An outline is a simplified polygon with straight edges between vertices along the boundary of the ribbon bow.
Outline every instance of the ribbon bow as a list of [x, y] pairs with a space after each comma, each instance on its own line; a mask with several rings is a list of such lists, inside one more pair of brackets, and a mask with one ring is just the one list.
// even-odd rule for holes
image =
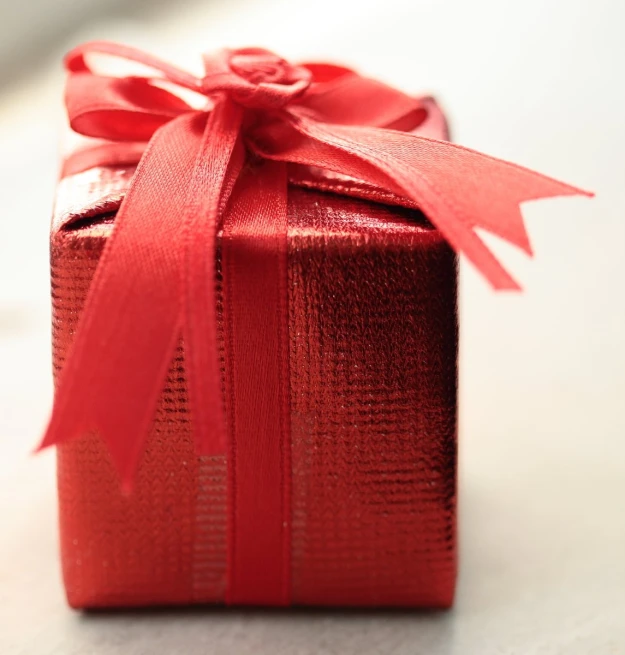
[[[116, 219], [114, 229], [99, 263], [76, 334], [58, 386], [51, 420], [41, 448], [96, 430], [104, 437], [125, 484], [131, 481], [176, 347], [182, 336], [195, 438], [202, 453], [225, 452], [226, 440], [218, 350], [215, 278], [216, 231], [224, 208], [237, 204], [236, 216], [254, 216], [256, 240], [266, 241], [274, 224], [286, 226], [287, 165], [297, 164], [325, 169], [363, 181], [416, 204], [457, 252], [462, 252], [496, 289], [518, 289], [517, 285], [476, 234], [475, 227], [484, 228], [532, 254], [518, 203], [544, 197], [587, 193], [531, 171], [453, 144], [407, 133], [422, 121], [426, 111], [420, 101], [342, 67], [320, 64], [294, 66], [270, 52], [256, 48], [229, 50], [204, 58], [205, 74], [201, 79], [135, 49], [109, 43], [88, 43], [69, 53], [64, 61], [69, 72], [66, 101], [70, 124], [77, 133], [121, 143], [149, 141]], [[91, 70], [85, 58], [93, 53], [108, 54], [145, 65], [159, 73], [157, 77], [106, 77]], [[173, 85], [205, 96], [205, 106], [198, 110], [170, 90]], [[116, 154], [109, 149], [93, 164], [112, 164]]]

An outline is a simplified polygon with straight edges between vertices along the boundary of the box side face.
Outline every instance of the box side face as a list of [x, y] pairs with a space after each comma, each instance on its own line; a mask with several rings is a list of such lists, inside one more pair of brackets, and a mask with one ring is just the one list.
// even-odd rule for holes
[[[456, 257], [435, 230], [420, 225], [413, 213], [320, 192], [291, 189], [289, 199], [289, 324], [293, 495], [292, 540], [292, 584], [294, 604], [444, 606], [451, 602], [455, 575], [456, 396]], [[169, 374], [131, 496], [123, 496], [104, 445], [97, 435], [89, 435], [59, 447], [58, 466], [62, 566], [70, 604], [84, 607], [223, 602], [225, 591], [227, 551], [227, 465], [225, 457], [198, 457], [194, 452], [181, 345]], [[52, 231], [53, 344], [56, 376], [68, 351], [99, 257], [112, 227], [112, 219]]]
[[[293, 474], [293, 601], [304, 604], [446, 606], [452, 602], [456, 567], [455, 541], [457, 336], [455, 255], [434, 229], [420, 228], [414, 214], [340, 197], [331, 208], [321, 204], [320, 195], [311, 202], [295, 202], [298, 210], [292, 212], [289, 244], [291, 421]], [[336, 235], [332, 240], [321, 236], [324, 231]]]

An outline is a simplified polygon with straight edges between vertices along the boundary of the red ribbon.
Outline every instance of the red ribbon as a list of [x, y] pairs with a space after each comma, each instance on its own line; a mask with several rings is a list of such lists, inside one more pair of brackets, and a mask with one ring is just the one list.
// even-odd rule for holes
[[[462, 251], [496, 289], [519, 288], [475, 232], [476, 226], [487, 230], [532, 254], [519, 207], [521, 201], [559, 195], [590, 194], [528, 170], [447, 142], [409, 134], [427, 112], [419, 100], [341, 67], [321, 64], [294, 66], [264, 49], [241, 49], [204, 57], [205, 75], [201, 79], [142, 52], [120, 45], [100, 42], [83, 45], [68, 54], [65, 61], [69, 73], [66, 101], [71, 128], [79, 133], [112, 141], [81, 155], [80, 167], [114, 164], [137, 155], [137, 142], [148, 142], [91, 285], [84, 311], [58, 386], [51, 420], [41, 448], [97, 430], [105, 440], [126, 487], [131, 484], [176, 346], [182, 336], [194, 433], [200, 453], [213, 454], [230, 451], [233, 508], [229, 601], [288, 603], [288, 478], [288, 438], [286, 245], [287, 165], [295, 164], [323, 168], [361, 180], [417, 204], [458, 253]], [[234, 398], [235, 414], [225, 421], [218, 347], [215, 276], [216, 233], [226, 208], [229, 216], [224, 232], [224, 296], [230, 312], [226, 349], [232, 372], [227, 374], [226, 391]], [[157, 76], [108, 77], [94, 73], [85, 60], [95, 52], [141, 63], [157, 72]], [[170, 90], [173, 85], [205, 96], [205, 106], [197, 110]]]

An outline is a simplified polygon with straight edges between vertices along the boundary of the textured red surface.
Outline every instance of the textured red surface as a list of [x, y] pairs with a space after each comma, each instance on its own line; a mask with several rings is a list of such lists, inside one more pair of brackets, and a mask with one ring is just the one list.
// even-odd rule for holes
[[[288, 211], [288, 268], [292, 490], [291, 598], [294, 604], [351, 605], [447, 606], [452, 602], [456, 567], [455, 528], [456, 460], [456, 256], [442, 238], [416, 211], [330, 193], [290, 187]], [[223, 602], [226, 588], [227, 466], [223, 456], [197, 457], [192, 440], [181, 348], [171, 368], [132, 495], [124, 497], [105, 446], [95, 434], [61, 445], [58, 455], [62, 566], [69, 602], [77, 607]], [[113, 223], [113, 213], [133, 171], [95, 169], [61, 181], [51, 243], [55, 372], [62, 365], [102, 249]]]

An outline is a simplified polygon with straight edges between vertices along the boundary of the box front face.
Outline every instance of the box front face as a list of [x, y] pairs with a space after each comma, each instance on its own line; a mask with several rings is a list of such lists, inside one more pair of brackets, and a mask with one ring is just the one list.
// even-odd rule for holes
[[[289, 198], [288, 281], [292, 470], [292, 601], [297, 604], [444, 606], [452, 601], [455, 573], [456, 412], [456, 258], [438, 234], [412, 212], [319, 192], [292, 189]], [[63, 571], [70, 601], [75, 606], [112, 606], [224, 601], [227, 552], [227, 463], [225, 457], [199, 457], [194, 453], [181, 347], [171, 369], [131, 497], [123, 496], [103, 443], [93, 434], [59, 448], [59, 489]], [[112, 226], [111, 218], [53, 232], [52, 263], [55, 368], [57, 373], [65, 357], [100, 254]], [[63, 182], [60, 207], [88, 202], [89, 196], [113, 193], [129, 181], [122, 175], [93, 171]]]

